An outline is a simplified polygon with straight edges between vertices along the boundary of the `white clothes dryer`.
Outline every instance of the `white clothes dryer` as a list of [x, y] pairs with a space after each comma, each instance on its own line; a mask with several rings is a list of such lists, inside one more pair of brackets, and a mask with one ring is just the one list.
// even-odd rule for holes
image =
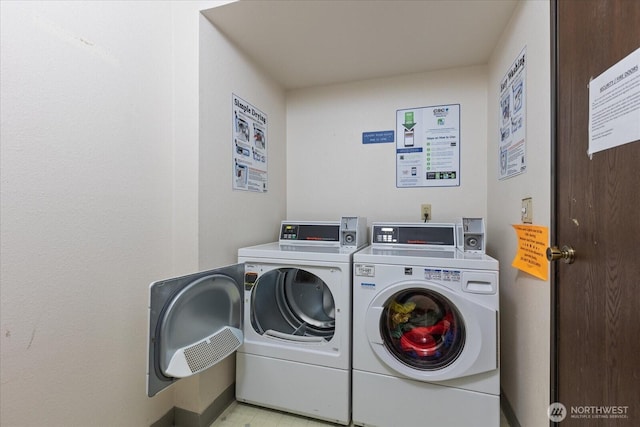
[[347, 425], [351, 419], [351, 345], [352, 255], [367, 243], [366, 219], [354, 217], [343, 217], [339, 222], [282, 222], [279, 241], [238, 250], [239, 264], [189, 276], [156, 282], [150, 287], [150, 321], [148, 393], [152, 396], [179, 378], [195, 374], [215, 364], [236, 350], [236, 399], [242, 401]]
[[464, 252], [456, 247], [456, 224], [407, 223], [401, 224], [374, 223], [372, 227], [372, 245], [354, 255], [353, 332], [353, 422], [357, 425], [388, 427], [399, 426], [499, 426], [500, 414], [499, 402], [498, 261], [484, 254]]

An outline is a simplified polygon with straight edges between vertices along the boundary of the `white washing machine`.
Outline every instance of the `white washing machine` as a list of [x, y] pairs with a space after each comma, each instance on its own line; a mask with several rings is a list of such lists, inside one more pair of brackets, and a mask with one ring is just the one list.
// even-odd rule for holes
[[212, 366], [236, 350], [236, 396], [237, 400], [348, 425], [351, 418], [351, 323], [352, 255], [367, 243], [366, 219], [357, 217], [344, 217], [338, 222], [282, 222], [279, 241], [238, 250], [239, 264], [193, 275], [153, 283], [150, 288], [150, 314], [148, 394], [152, 396], [179, 378], [195, 374]]
[[384, 427], [459, 426], [500, 426], [499, 393], [499, 322], [498, 261], [479, 251], [466, 252], [457, 248], [456, 224], [405, 224], [373, 223], [371, 233], [372, 245], [354, 255], [352, 411], [353, 424]]

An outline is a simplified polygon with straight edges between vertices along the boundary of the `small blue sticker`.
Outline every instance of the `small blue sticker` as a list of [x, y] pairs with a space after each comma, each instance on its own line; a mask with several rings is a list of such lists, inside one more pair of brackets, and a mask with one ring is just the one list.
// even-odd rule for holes
[[390, 130], [386, 131], [362, 132], [362, 144], [385, 143], [391, 143], [395, 142], [395, 134], [394, 130]]
[[398, 154], [409, 153], [416, 153], [423, 152], [423, 151], [422, 147], [414, 147], [410, 148], [400, 148], [396, 150], [397, 155]]

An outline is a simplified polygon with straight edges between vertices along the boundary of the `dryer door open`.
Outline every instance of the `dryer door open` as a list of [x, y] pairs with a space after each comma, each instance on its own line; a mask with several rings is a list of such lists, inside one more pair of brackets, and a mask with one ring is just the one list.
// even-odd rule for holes
[[250, 321], [255, 332], [261, 335], [300, 344], [326, 343], [332, 339], [335, 333], [335, 300], [330, 288], [326, 281], [320, 277], [326, 268], [283, 267], [266, 272], [258, 277], [251, 295]]
[[234, 352], [243, 343], [242, 320], [242, 292], [244, 269], [244, 263], [180, 277], [153, 282], [149, 288], [149, 321], [147, 383], [147, 394], [151, 397], [181, 378], [196, 374], [214, 365]]

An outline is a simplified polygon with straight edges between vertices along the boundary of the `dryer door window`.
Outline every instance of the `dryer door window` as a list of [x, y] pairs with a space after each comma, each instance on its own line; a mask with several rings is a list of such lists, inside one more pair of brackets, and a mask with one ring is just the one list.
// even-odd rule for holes
[[444, 368], [454, 362], [462, 352], [465, 342], [465, 327], [461, 314], [452, 302], [444, 296], [434, 291], [422, 288], [405, 289], [395, 294], [386, 301], [380, 320], [380, 327], [381, 337], [385, 346], [394, 357], [404, 364], [419, 370], [436, 370]]
[[257, 333], [277, 338], [303, 342], [320, 342], [329, 341], [335, 334], [335, 303], [334, 298], [327, 284], [316, 275], [302, 268], [280, 268], [269, 271], [258, 278], [253, 288], [251, 299], [251, 323], [253, 328]]

